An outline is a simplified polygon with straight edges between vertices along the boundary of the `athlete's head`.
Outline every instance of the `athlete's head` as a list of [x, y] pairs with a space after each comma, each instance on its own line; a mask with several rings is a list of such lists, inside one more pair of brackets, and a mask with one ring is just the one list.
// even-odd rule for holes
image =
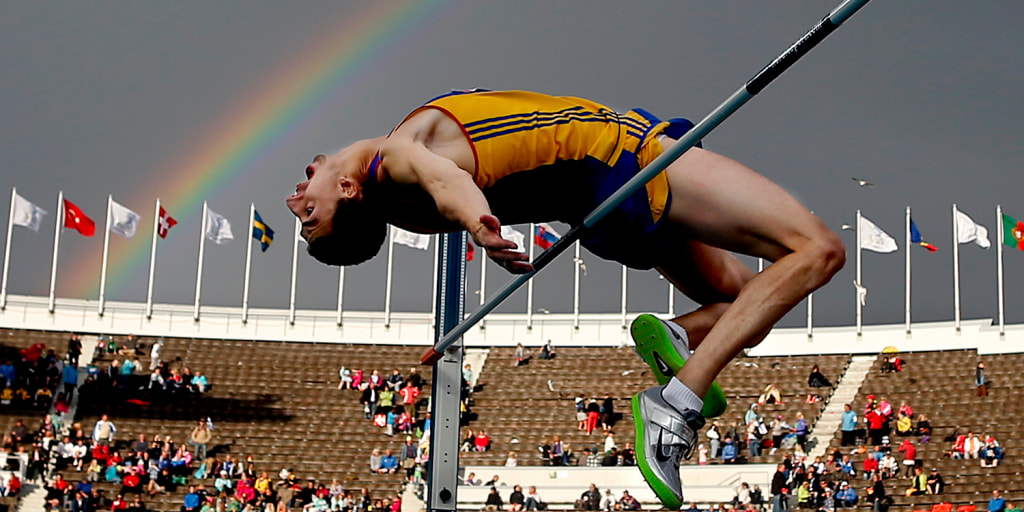
[[371, 201], [367, 201], [364, 186], [367, 179], [366, 168], [374, 153], [368, 141], [360, 141], [333, 155], [317, 155], [305, 169], [306, 181], [297, 184], [294, 194], [288, 197], [286, 203], [302, 223], [301, 234], [307, 242], [308, 253], [318, 260], [329, 265], [354, 265], [368, 260], [376, 255], [382, 245], [388, 228], [381, 215], [376, 211]]

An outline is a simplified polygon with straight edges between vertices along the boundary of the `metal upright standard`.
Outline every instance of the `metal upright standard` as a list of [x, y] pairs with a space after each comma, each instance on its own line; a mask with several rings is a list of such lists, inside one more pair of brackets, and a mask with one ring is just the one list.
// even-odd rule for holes
[[[456, 494], [458, 481], [459, 433], [463, 352], [461, 338], [456, 338], [446, 348], [443, 355], [434, 362], [431, 413], [430, 454], [428, 476], [427, 511], [437, 510], [456, 511]], [[465, 232], [448, 234], [438, 237], [437, 251], [439, 268], [437, 280], [435, 334], [435, 340], [454, 329], [464, 316], [465, 304], [466, 260], [467, 236]]]
[[785, 51], [755, 75], [664, 152], [585, 217], [582, 224], [575, 226], [533, 262], [534, 270], [517, 276], [511, 280], [488, 301], [443, 337], [421, 357], [422, 364], [432, 364], [442, 357], [448, 347], [548, 264], [582, 237], [586, 230], [590, 229], [625, 200], [661, 172], [774, 80], [870, 0], [846, 0], [820, 21]]

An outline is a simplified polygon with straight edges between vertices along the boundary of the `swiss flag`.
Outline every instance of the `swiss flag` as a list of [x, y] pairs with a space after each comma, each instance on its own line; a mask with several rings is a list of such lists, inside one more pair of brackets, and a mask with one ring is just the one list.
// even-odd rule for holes
[[157, 229], [158, 234], [161, 238], [165, 238], [168, 233], [169, 229], [176, 225], [177, 221], [168, 214], [165, 209], [161, 206], [159, 210], [159, 215]]
[[95, 222], [84, 214], [81, 209], [66, 199], [64, 201], [64, 227], [74, 229], [84, 236], [90, 237], [95, 234]]

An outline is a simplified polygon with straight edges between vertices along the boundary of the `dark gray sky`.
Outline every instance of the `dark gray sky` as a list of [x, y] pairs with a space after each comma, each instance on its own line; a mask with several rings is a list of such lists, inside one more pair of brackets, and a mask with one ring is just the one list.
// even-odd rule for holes
[[[345, 2], [8, 2], [0, 6], [0, 198], [4, 226], [10, 187], [51, 213], [39, 234], [16, 228], [11, 263], [10, 293], [46, 294], [58, 189], [101, 223], [106, 194], [144, 215], [143, 242], [112, 238], [111, 300], [144, 301], [153, 200], [159, 195], [181, 223], [160, 246], [156, 296], [158, 302], [191, 303], [194, 288], [200, 200], [206, 199], [235, 225], [235, 242], [207, 248], [204, 304], [240, 305], [248, 205], [251, 200], [279, 237], [267, 254], [254, 254], [253, 307], [287, 307], [292, 221], [283, 201], [313, 154], [335, 150], [354, 140], [384, 133], [421, 102], [453, 88], [523, 89], [587, 97], [619, 109], [642, 106], [664, 117], [702, 117], [833, 8], [832, 1], [747, 2], [715, 0], [678, 2], [536, 1], [431, 3]], [[925, 239], [941, 248], [936, 255], [914, 248], [914, 311], [916, 320], [950, 320], [953, 312], [951, 203], [955, 202], [995, 235], [994, 206], [1000, 202], [1008, 213], [1024, 219], [1020, 183], [1022, 101], [1018, 90], [1024, 79], [1024, 4], [1016, 2], [877, 1], [864, 9], [705, 140], [706, 147], [742, 161], [784, 186], [835, 229], [852, 222], [857, 208], [903, 243], [903, 211], [909, 204]], [[865, 254], [864, 281], [869, 289], [866, 324], [903, 321], [903, 254]], [[96, 298], [102, 237], [64, 234], [57, 295]], [[990, 317], [996, 314], [995, 251], [964, 245], [961, 254], [964, 317]], [[397, 246], [395, 311], [429, 309], [431, 254]], [[835, 325], [854, 321], [853, 235], [845, 231], [850, 263], [816, 298], [816, 323]], [[584, 311], [618, 311], [619, 267], [590, 257], [583, 285]], [[384, 250], [376, 260], [348, 271], [347, 309], [379, 309], [383, 306]], [[298, 307], [334, 309], [337, 273], [305, 257], [300, 260]], [[572, 310], [572, 262], [565, 256], [545, 272], [536, 289], [536, 306], [559, 312]], [[665, 310], [666, 285], [650, 272], [630, 274], [630, 310]], [[1024, 253], [1006, 254], [1008, 322], [1024, 321]], [[239, 135], [216, 147], [240, 160], [220, 165], [197, 157], [233, 128]], [[493, 266], [487, 288], [495, 291], [506, 278]], [[518, 293], [503, 310], [523, 310], [526, 294]], [[470, 291], [478, 289], [479, 262], [470, 264]], [[877, 188], [857, 188], [850, 176], [869, 178]], [[783, 325], [803, 324], [802, 308], [784, 320]], [[274, 98], [274, 84], [294, 85]]]

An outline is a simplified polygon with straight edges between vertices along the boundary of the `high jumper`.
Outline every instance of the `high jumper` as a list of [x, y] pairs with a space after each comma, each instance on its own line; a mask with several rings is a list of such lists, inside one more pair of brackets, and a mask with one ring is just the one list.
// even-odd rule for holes
[[[638, 352], [659, 380], [657, 385], [635, 396], [632, 403], [637, 435], [638, 464], [648, 484], [667, 508], [679, 509], [683, 496], [678, 465], [692, 453], [705, 418], [722, 414], [726, 401], [713, 379], [742, 349], [758, 344], [777, 321], [813, 291], [827, 283], [845, 264], [845, 249], [839, 237], [782, 188], [739, 162], [696, 146], [693, 139], [644, 184], [623, 197], [593, 225], [586, 220], [620, 189], [627, 188], [678, 139], [685, 139], [694, 125], [683, 118], [664, 121], [642, 109], [619, 113], [591, 100], [521, 91], [472, 91], [445, 93], [414, 110], [386, 136], [358, 141], [334, 155], [316, 155], [287, 204], [300, 221], [310, 254], [327, 265], [354, 265], [372, 258], [384, 243], [388, 223], [420, 234], [466, 230], [489, 257], [514, 274], [534, 273], [533, 264], [500, 234], [500, 225], [560, 221], [589, 228], [577, 234], [583, 246], [598, 256], [637, 269], [655, 269], [701, 307], [669, 321], [641, 314], [630, 327]], [[757, 92], [868, 0], [853, 0], [843, 4], [813, 30], [746, 85]], [[774, 262], [758, 275], [734, 256], [734, 251]], [[828, 22], [827, 32], [814, 32]]]

